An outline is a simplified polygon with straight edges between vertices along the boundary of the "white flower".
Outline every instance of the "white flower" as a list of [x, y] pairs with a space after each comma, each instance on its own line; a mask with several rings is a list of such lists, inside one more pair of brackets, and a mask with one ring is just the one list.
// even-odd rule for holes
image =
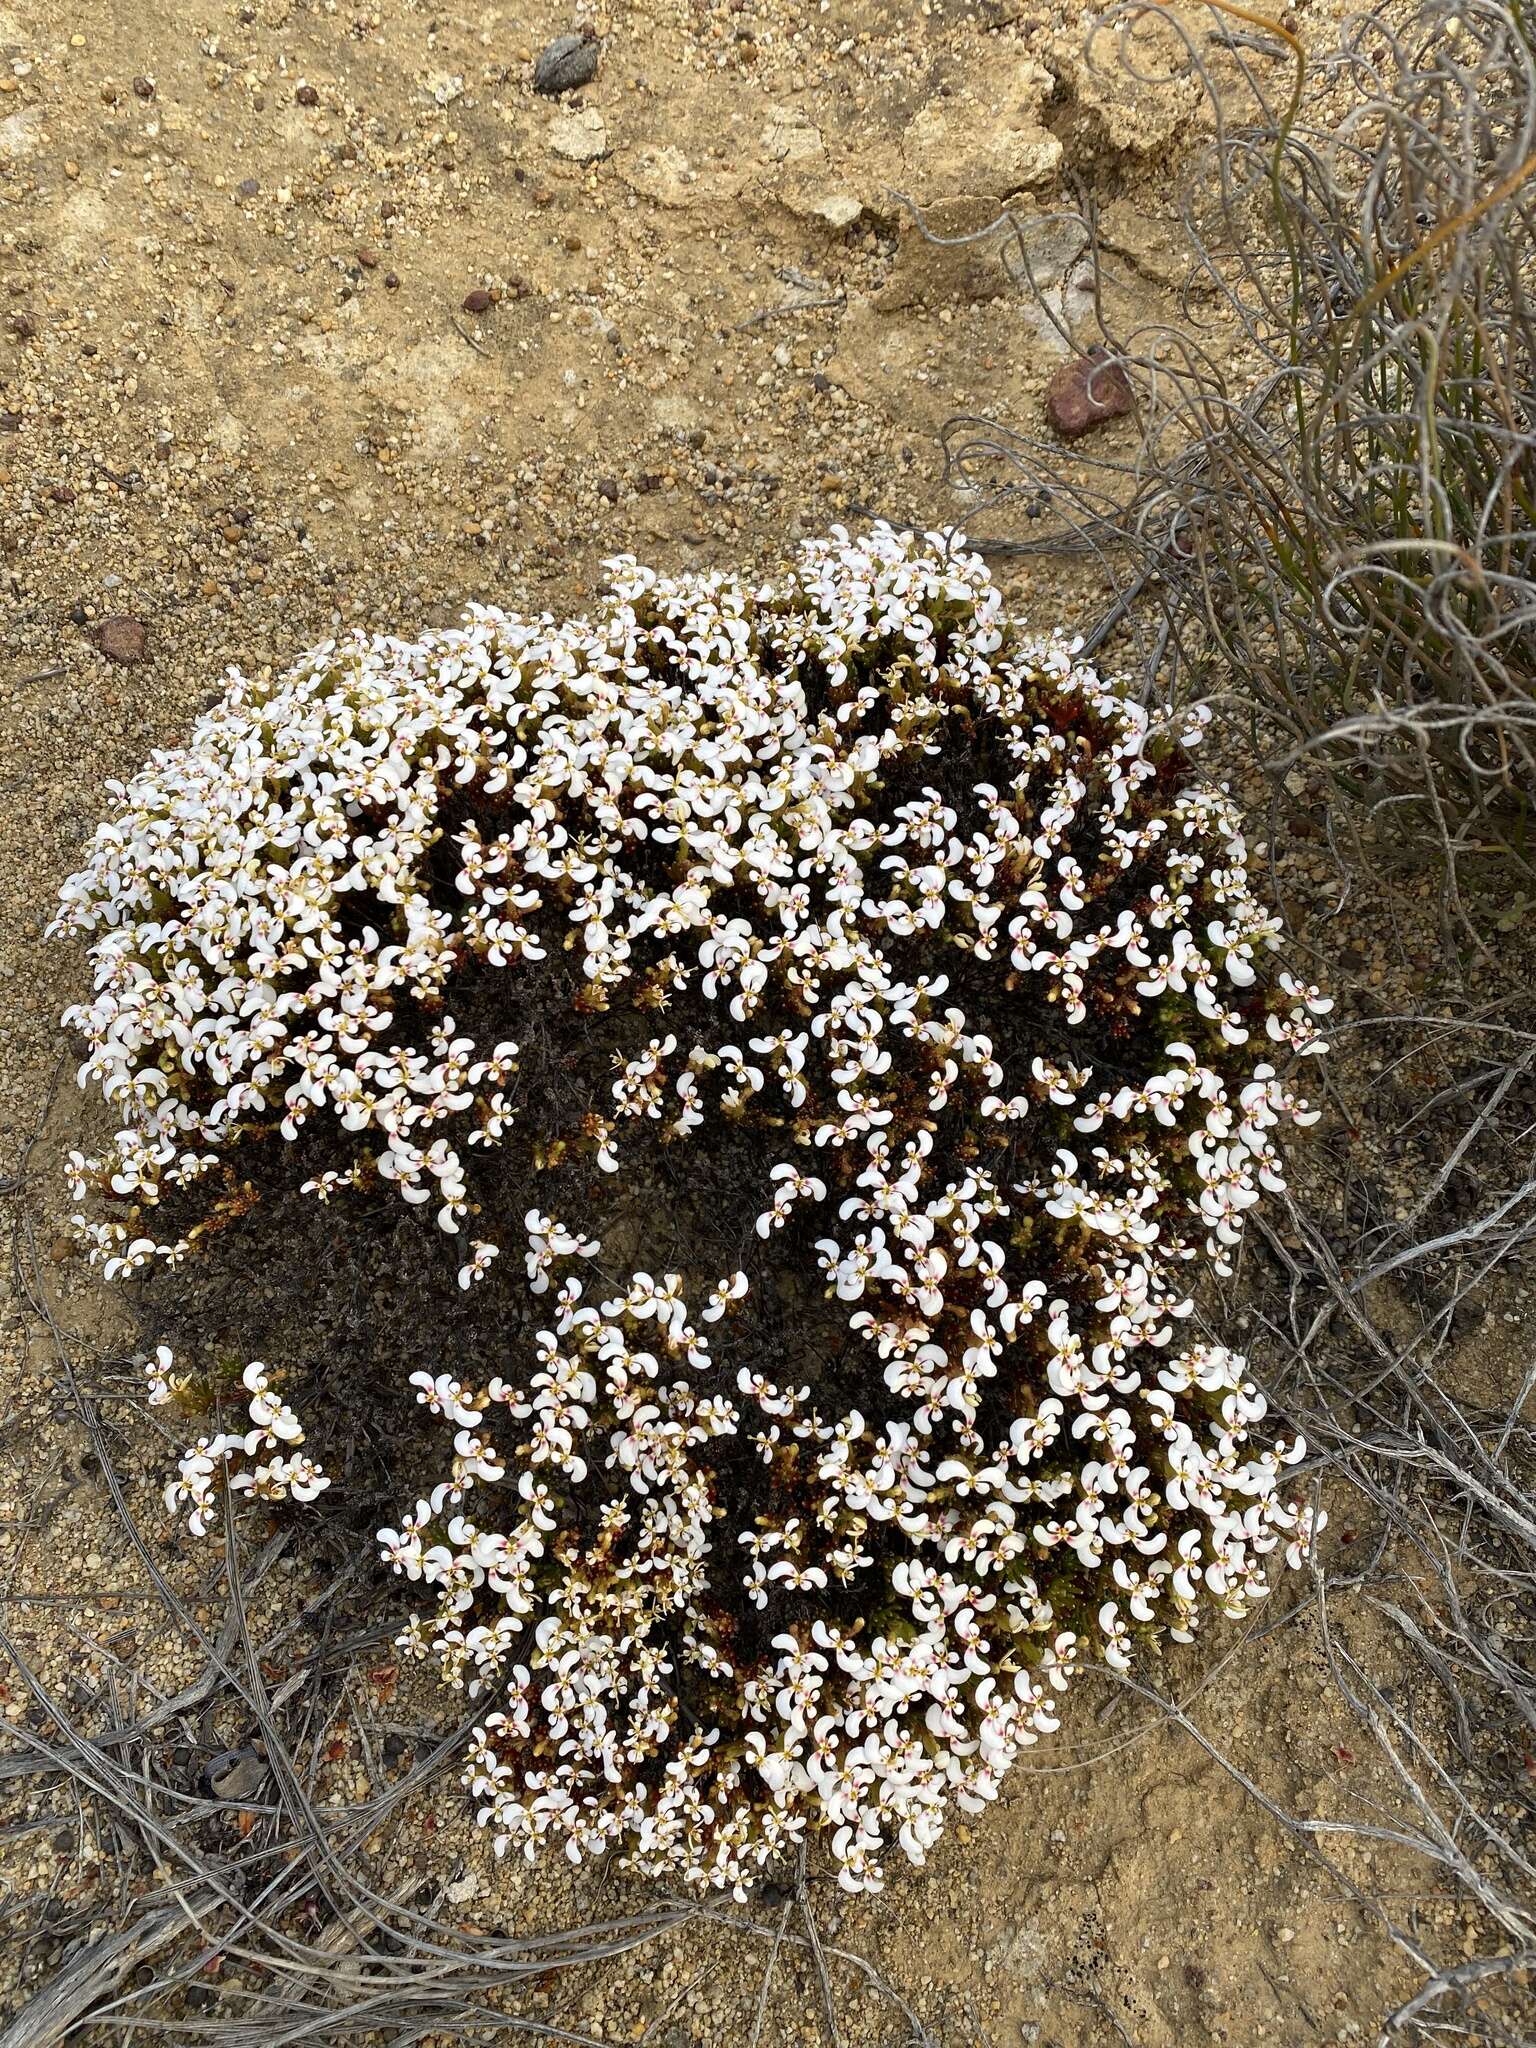
[[487, 1274], [493, 1261], [499, 1254], [499, 1247], [491, 1241], [475, 1240], [471, 1247], [471, 1257], [459, 1270], [457, 1278], [460, 1288], [466, 1290]]
[[156, 1347], [154, 1358], [146, 1366], [147, 1397], [150, 1405], [164, 1405], [173, 1399], [176, 1383], [173, 1377], [174, 1355], [170, 1347], [162, 1344]]

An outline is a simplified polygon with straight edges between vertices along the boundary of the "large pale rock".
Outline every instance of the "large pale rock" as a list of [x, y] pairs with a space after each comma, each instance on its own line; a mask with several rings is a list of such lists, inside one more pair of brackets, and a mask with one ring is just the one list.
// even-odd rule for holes
[[553, 152], [573, 162], [586, 163], [595, 161], [608, 154], [609, 144], [608, 128], [603, 117], [594, 107], [579, 107], [555, 116], [547, 131], [548, 143]]
[[790, 105], [771, 109], [760, 139], [761, 153], [769, 162], [802, 166], [825, 160], [826, 150], [820, 131], [801, 107]]
[[834, 229], [845, 229], [858, 220], [864, 211], [863, 201], [856, 194], [845, 189], [828, 188], [824, 182], [791, 181], [782, 186], [777, 196], [800, 219], [823, 222]]
[[1014, 194], [1038, 190], [1054, 181], [1062, 155], [1061, 142], [1044, 126], [1040, 113], [1053, 84], [1051, 73], [1030, 59], [1010, 63], [929, 100], [908, 125], [902, 138], [902, 160], [910, 198], [921, 206], [959, 195], [986, 196], [1000, 200]]
[[759, 153], [766, 167], [756, 183], [797, 218], [841, 231], [860, 219], [872, 195], [863, 169], [855, 182], [837, 172], [820, 131], [801, 107], [790, 105], [771, 108], [759, 140]]

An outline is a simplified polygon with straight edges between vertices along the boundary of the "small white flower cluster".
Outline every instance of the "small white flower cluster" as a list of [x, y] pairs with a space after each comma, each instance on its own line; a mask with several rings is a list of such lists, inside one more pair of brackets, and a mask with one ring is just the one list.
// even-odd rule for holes
[[[88, 1044], [83, 1072], [122, 1120], [109, 1154], [71, 1164], [110, 1213], [81, 1223], [110, 1273], [177, 1259], [255, 1196], [229, 1160], [256, 1133], [326, 1147], [303, 1186], [322, 1201], [382, 1180], [454, 1235], [515, 1203], [523, 1228], [495, 1276], [537, 1298], [535, 1353], [480, 1386], [449, 1370], [413, 1374], [418, 1401], [453, 1432], [452, 1473], [380, 1537], [387, 1562], [438, 1597], [403, 1640], [487, 1706], [468, 1774], [499, 1849], [547, 1844], [738, 1893], [810, 1828], [823, 1831], [849, 1888], [877, 1887], [890, 1844], [921, 1863], [952, 1810], [985, 1804], [1085, 1657], [1125, 1667], [1140, 1636], [1190, 1637], [1205, 1604], [1239, 1616], [1310, 1539], [1309, 1512], [1281, 1489], [1302, 1444], [1259, 1438], [1266, 1405], [1232, 1352], [1180, 1337], [1200, 1265], [1226, 1272], [1249, 1206], [1282, 1183], [1276, 1131], [1313, 1119], [1279, 1067], [1315, 1050], [1326, 998], [1265, 966], [1278, 926], [1251, 894], [1234, 806], [1187, 773], [1199, 717], [1155, 718], [1007, 614], [978, 557], [883, 527], [810, 544], [781, 585], [658, 575], [623, 557], [597, 615], [567, 623], [476, 609], [459, 631], [327, 643], [270, 686], [235, 677], [184, 748], [157, 754], [118, 797], [55, 927], [91, 936], [96, 993], [67, 1016]], [[537, 1172], [577, 1163], [572, 1189], [746, 1132], [759, 1146], [741, 1193], [741, 1268], [602, 1274], [599, 1236], [528, 1201]], [[194, 1445], [167, 1496], [204, 1524], [216, 1469], [283, 1443], [291, 1417], [253, 1366], [252, 1435]], [[524, 1137], [603, 1020], [606, 1068], [557, 1140]], [[245, 1483], [307, 1497], [326, 1480], [276, 1457]], [[792, 1357], [751, 1337], [774, 1300], [806, 1342]], [[478, 1288], [507, 1244], [478, 1235], [457, 1278]], [[555, 1048], [548, 1074], [525, 1073], [535, 1041]]]
[[[317, 1463], [301, 1450], [305, 1434], [295, 1414], [275, 1393], [269, 1369], [260, 1361], [251, 1361], [241, 1376], [248, 1395], [249, 1430], [198, 1438], [180, 1457], [177, 1477], [163, 1489], [167, 1510], [188, 1509], [188, 1525], [194, 1537], [207, 1534], [216, 1512], [220, 1482], [234, 1491], [272, 1502], [291, 1498], [308, 1503], [332, 1483]], [[150, 1404], [159, 1406], [175, 1398], [174, 1355], [162, 1344], [147, 1372]], [[253, 1462], [270, 1453], [264, 1462]]]

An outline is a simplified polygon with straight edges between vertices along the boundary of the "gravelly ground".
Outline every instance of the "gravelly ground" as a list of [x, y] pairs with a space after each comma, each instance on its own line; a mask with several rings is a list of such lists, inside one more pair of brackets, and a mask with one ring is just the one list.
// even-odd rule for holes
[[[353, 622], [412, 630], [475, 597], [534, 606], [579, 604], [604, 554], [627, 547], [662, 564], [764, 563], [832, 520], [953, 521], [934, 438], [952, 410], [1035, 420], [1056, 355], [986, 248], [939, 252], [914, 233], [891, 190], [908, 191], [948, 233], [989, 218], [1005, 194], [1029, 217], [1072, 175], [1089, 184], [1149, 317], [1176, 311], [1166, 292], [1170, 163], [1187, 135], [1189, 100], [1105, 89], [1082, 67], [1080, 23], [1049, 7], [650, 1], [593, 21], [604, 42], [597, 80], [560, 103], [531, 93], [531, 55], [570, 22], [546, 8], [514, 10], [45, 0], [0, 14], [0, 1175], [15, 1172], [58, 1067], [57, 1013], [77, 984], [77, 963], [40, 933], [111, 777], [182, 732], [230, 662], [258, 670]], [[1086, 1687], [1077, 1720], [1013, 1780], [997, 1812], [951, 1833], [933, 1869], [866, 1903], [830, 1905], [829, 1934], [878, 1961], [949, 2043], [1283, 2044], [1364, 2039], [1401, 1984], [1387, 1941], [1188, 1738], [1094, 1719]], [[83, 1450], [45, 1333], [13, 1302], [2, 1324], [9, 1460], [0, 1515], [8, 1626], [51, 1686], [87, 1705], [119, 1666], [169, 1690], [185, 1675]], [[1276, 1796], [1303, 1815], [1356, 1809], [1378, 1789], [1327, 1686], [1318, 1644], [1305, 1628], [1249, 1645], [1211, 1671], [1196, 1710]], [[693, 1936], [577, 1993], [567, 2015], [612, 2037], [723, 2044], [745, 2039], [761, 1957]], [[462, 1883], [484, 1925], [612, 1911], [591, 1885], [499, 1872], [453, 1811], [431, 1830], [413, 1814], [390, 1854]], [[94, 1351], [128, 1350], [143, 1335], [69, 1252], [52, 1165], [74, 1115], [66, 1094], [33, 1161], [43, 1263], [63, 1321]], [[58, 1827], [10, 1842], [9, 1904], [51, 1892], [69, 1913], [110, 1923], [120, 1871], [61, 1808]], [[1093, 604], [1091, 578], [1035, 571], [1010, 585], [1037, 619]], [[764, 2040], [818, 2038], [807, 1983], [786, 1969]], [[13, 1947], [0, 2019], [61, 1962], [59, 1943]], [[857, 2047], [896, 2036], [851, 1990], [842, 2023]], [[159, 1446], [143, 1434], [128, 1479], [151, 1522]], [[141, 659], [103, 654], [103, 620], [142, 625]], [[190, 1587], [200, 1564], [165, 1537], [165, 1562]], [[349, 1751], [330, 1790], [364, 1781]], [[105, 638], [138, 656], [138, 632], [117, 626]]]

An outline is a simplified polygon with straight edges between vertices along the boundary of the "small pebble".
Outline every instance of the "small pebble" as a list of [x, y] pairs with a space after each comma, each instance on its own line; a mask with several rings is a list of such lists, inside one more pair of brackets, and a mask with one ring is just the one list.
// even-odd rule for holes
[[244, 1748], [218, 1753], [200, 1774], [200, 1784], [205, 1796], [235, 1804], [248, 1802], [260, 1791], [267, 1774], [266, 1763], [253, 1749]]
[[316, 107], [319, 102], [319, 94], [316, 88], [306, 83], [298, 86], [295, 93], [296, 104], [306, 107]]
[[1102, 424], [1132, 412], [1134, 402], [1131, 386], [1122, 365], [1099, 347], [1062, 365], [1054, 374], [1047, 389], [1045, 407], [1049, 424], [1062, 439], [1075, 439]]
[[547, 137], [551, 150], [557, 155], [577, 163], [592, 163], [607, 154], [609, 147], [608, 126], [596, 108], [581, 107], [557, 114], [551, 122]]
[[467, 293], [462, 302], [462, 310], [476, 316], [483, 315], [491, 309], [494, 303], [491, 292], [484, 288], [474, 288]]
[[94, 638], [99, 651], [108, 659], [118, 664], [133, 664], [144, 660], [147, 649], [147, 629], [143, 621], [130, 615], [117, 614], [105, 617], [96, 626]]
[[595, 36], [588, 34], [568, 34], [555, 39], [545, 46], [536, 60], [533, 80], [534, 90], [542, 94], [555, 95], [580, 88], [592, 80], [598, 68], [600, 46]]

